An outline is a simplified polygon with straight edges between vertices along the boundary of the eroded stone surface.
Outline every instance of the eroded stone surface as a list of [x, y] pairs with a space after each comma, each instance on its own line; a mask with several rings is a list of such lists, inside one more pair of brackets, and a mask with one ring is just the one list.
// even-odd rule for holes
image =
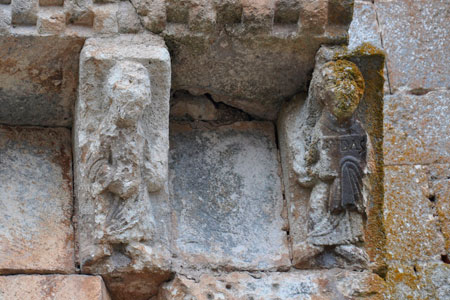
[[258, 122], [238, 122], [231, 125], [218, 127], [203, 125], [171, 123], [170, 178], [171, 199], [175, 225], [173, 233], [175, 250], [179, 258], [179, 264], [184, 267], [197, 268], [204, 267], [253, 270], [262, 270], [284, 268], [290, 264], [286, 232], [282, 230], [287, 226], [282, 218], [283, 200], [280, 179], [280, 171], [275, 142], [274, 129], [272, 123]]
[[149, 35], [125, 35], [109, 38], [94, 38], [87, 40], [81, 54], [79, 96], [76, 108], [74, 134], [75, 152], [75, 188], [77, 203], [79, 255], [82, 271], [103, 274], [109, 288], [117, 299], [146, 299], [156, 293], [158, 285], [170, 277], [170, 258], [168, 233], [170, 223], [167, 182], [169, 101], [170, 83], [170, 56], [161, 38]]
[[195, 281], [179, 275], [171, 282], [164, 285], [158, 296], [157, 300], [174, 300], [191, 299], [195, 300], [218, 299], [243, 300], [252, 299], [256, 300], [271, 299], [295, 300], [300, 299], [318, 299], [322, 300], [349, 299], [383, 299], [384, 282], [381, 278], [368, 272], [354, 272], [336, 269], [327, 271], [299, 271], [288, 273], [268, 273], [264, 274], [232, 273], [220, 276], [203, 275]]
[[12, 127], [0, 126], [0, 273], [37, 272], [35, 273], [56, 272], [70, 273], [74, 271], [74, 239], [71, 221], [72, 213], [72, 175], [70, 131], [66, 129], [48, 129], [29, 127]]
[[369, 43], [378, 48], [382, 49], [381, 37], [380, 35], [375, 7], [375, 5], [369, 1], [356, 0], [354, 4], [354, 8], [353, 19], [350, 25], [349, 32], [349, 48], [353, 50], [364, 43]]
[[409, 90], [420, 89], [430, 89], [448, 87], [450, 80], [450, 57], [446, 52], [450, 45], [450, 26], [448, 20], [450, 16], [449, 3], [445, 0], [437, 0], [431, 1], [423, 0], [393, 1], [379, 0], [375, 2], [382, 33], [383, 45], [387, 55], [387, 64], [391, 88], [393, 92], [403, 87]]
[[433, 91], [420, 96], [401, 93], [386, 96], [384, 103], [385, 118], [384, 125], [384, 131], [385, 135], [383, 148], [386, 165], [409, 164], [450, 163], [450, 120], [448, 116], [450, 115], [450, 91]]
[[[383, 201], [372, 191], [379, 188], [380, 180], [377, 174], [381, 164], [380, 154], [374, 150], [380, 145], [380, 131], [382, 119], [377, 115], [381, 109], [380, 95], [372, 89], [375, 85], [382, 89], [383, 80], [379, 72], [383, 65], [382, 55], [377, 58], [377, 49], [367, 46], [370, 51], [359, 48], [354, 52], [345, 54], [347, 49], [322, 47], [316, 58], [316, 68], [312, 79], [308, 96], [300, 94], [293, 98], [283, 109], [278, 120], [278, 126], [283, 173], [291, 236], [293, 263], [295, 267], [366, 267], [365, 258], [365, 247], [355, 247], [350, 251], [347, 247], [354, 243], [361, 245], [366, 240], [371, 241], [370, 247], [374, 247], [374, 241], [378, 240], [377, 234], [365, 227], [365, 217], [370, 216], [370, 223], [375, 224], [382, 221], [375, 218], [381, 213], [380, 205]], [[337, 152], [332, 156], [322, 140], [325, 131], [329, 136], [346, 135], [352, 130], [340, 130], [330, 125], [322, 126], [330, 115], [329, 110], [337, 108], [325, 106], [331, 94], [333, 99], [341, 99], [338, 94], [353, 85], [352, 93], [343, 92], [348, 100], [351, 96], [358, 98], [364, 95], [354, 117], [360, 121], [354, 121], [367, 131], [367, 166], [360, 176], [362, 193], [359, 213], [354, 211], [350, 212], [348, 226], [344, 227], [345, 221], [332, 221], [326, 226], [322, 226], [326, 219], [332, 220], [336, 216], [327, 212], [329, 208], [328, 200], [336, 191], [330, 192], [332, 180], [337, 177], [336, 164], [340, 159]], [[341, 120], [349, 112], [353, 112], [354, 108], [350, 109], [351, 102], [347, 102], [345, 111], [332, 112]], [[372, 262], [379, 260], [380, 254], [373, 250], [369, 255]], [[328, 239], [324, 241], [325, 235], [320, 232], [317, 239], [313, 238], [317, 230], [327, 231]], [[365, 83], [352, 85], [352, 80], [362, 80], [361, 73]], [[331, 64], [336, 65], [335, 74], [326, 67]], [[339, 85], [340, 81], [349, 82], [348, 85]], [[331, 86], [335, 87], [330, 93], [326, 90]], [[318, 217], [317, 210], [325, 211]], [[331, 247], [321, 248], [323, 244]], [[363, 58], [367, 64], [361, 64]], [[340, 246], [345, 246], [345, 251]], [[344, 65], [348, 66], [340, 69]]]
[[78, 67], [79, 53], [83, 43], [83, 39], [77, 38], [50, 36], [43, 37], [23, 36], [0, 36], [0, 95], [0, 122], [4, 124], [19, 125], [64, 126], [69, 127], [72, 123], [72, 112], [75, 101], [78, 82]]
[[386, 280], [386, 293], [384, 299], [391, 300], [403, 299], [420, 300], [425, 299], [446, 300], [450, 300], [450, 265], [442, 263], [421, 263], [413, 265], [393, 264], [389, 269]]
[[50, 299], [67, 300], [74, 300], [78, 299], [89, 300], [111, 300], [100, 276], [71, 275], [16, 275], [14, 276], [0, 276], [0, 299], [9, 300], [46, 300]]
[[430, 260], [440, 261], [442, 254], [446, 254], [444, 248], [444, 239], [439, 229], [439, 221], [434, 203], [428, 198], [432, 195], [432, 191], [427, 173], [429, 169], [425, 166], [390, 166], [385, 168], [385, 195], [384, 220], [386, 231], [386, 256], [388, 260], [395, 261], [410, 262]]

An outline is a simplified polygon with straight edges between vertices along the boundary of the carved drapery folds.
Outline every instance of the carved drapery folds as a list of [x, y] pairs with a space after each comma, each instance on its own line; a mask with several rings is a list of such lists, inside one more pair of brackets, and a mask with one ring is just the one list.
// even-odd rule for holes
[[[138, 290], [132, 288], [127, 292], [127, 277], [136, 272], [151, 275], [157, 272], [152, 281], [166, 281], [170, 273], [168, 229], [168, 189], [167, 185], [168, 165], [168, 130], [170, 79], [170, 57], [161, 38], [149, 35], [88, 39], [82, 51], [80, 62], [80, 81], [74, 132], [76, 198], [77, 202], [77, 236], [80, 249], [79, 260], [83, 271], [103, 274], [110, 289], [133, 294], [140, 300], [156, 292], [145, 288]], [[155, 289], [158, 284], [149, 284], [148, 289]]]
[[[373, 213], [368, 204], [375, 200], [371, 192], [380, 182], [376, 174], [380, 174], [380, 153], [376, 153], [373, 144], [379, 145], [379, 137], [374, 133], [380, 124], [372, 121], [378, 111], [373, 108], [378, 98], [371, 89], [384, 81], [372, 75], [379, 74], [383, 64], [382, 54], [373, 50], [372, 54], [359, 49], [353, 53], [348, 53], [346, 49], [322, 47], [316, 56], [316, 64], [308, 95], [297, 95], [282, 111], [278, 122], [281, 151], [290, 225], [293, 261], [296, 267], [337, 267], [368, 268], [375, 258], [368, 255], [366, 247], [368, 216]], [[377, 60], [377, 55], [381, 56], [381, 64], [370, 64], [364, 71], [360, 69], [362, 59]]]

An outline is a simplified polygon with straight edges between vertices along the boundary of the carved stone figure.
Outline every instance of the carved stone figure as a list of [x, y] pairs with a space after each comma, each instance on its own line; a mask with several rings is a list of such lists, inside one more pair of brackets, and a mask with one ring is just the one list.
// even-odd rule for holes
[[355, 116], [355, 112], [364, 92], [364, 81], [362, 75], [356, 65], [345, 60], [326, 62], [314, 75], [310, 91], [312, 99], [323, 108], [320, 116], [310, 132], [304, 144], [304, 156], [296, 169], [298, 176], [298, 182], [303, 186], [311, 189], [308, 211], [308, 217], [307, 242], [315, 254], [321, 253], [326, 248], [334, 247], [334, 252], [352, 261], [356, 260], [362, 265], [366, 260], [364, 251], [354, 245], [363, 241], [364, 202], [363, 183], [363, 178], [366, 171], [367, 136], [360, 122]]

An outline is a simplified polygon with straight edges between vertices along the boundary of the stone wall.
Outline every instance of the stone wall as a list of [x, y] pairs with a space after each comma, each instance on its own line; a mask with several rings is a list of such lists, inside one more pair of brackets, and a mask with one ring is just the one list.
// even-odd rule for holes
[[449, 162], [450, 146], [450, 95], [448, 91], [450, 79], [449, 58], [446, 54], [449, 43], [449, 10], [447, 1], [386, 1], [380, 0], [373, 3], [361, 1], [355, 3], [355, 18], [350, 30], [350, 48], [364, 41], [370, 42], [384, 49], [387, 56], [384, 104], [384, 150], [385, 180], [384, 225], [386, 233], [386, 248], [385, 257], [387, 265], [386, 281], [387, 285], [386, 299], [450, 299], [450, 284], [448, 280], [450, 273], [448, 220], [450, 192]]
[[[83, 299], [153, 300], [186, 299], [450, 299], [450, 158], [449, 31], [450, 8], [446, 0], [372, 0], [151, 0], [0, 0], [0, 300]], [[344, 193], [333, 168], [341, 158], [321, 147], [324, 135], [330, 140], [361, 139], [350, 154], [364, 161], [352, 183], [354, 206], [331, 211], [329, 199]], [[325, 117], [330, 108], [324, 102], [342, 99], [339, 115], [355, 104], [347, 131], [333, 137]]]

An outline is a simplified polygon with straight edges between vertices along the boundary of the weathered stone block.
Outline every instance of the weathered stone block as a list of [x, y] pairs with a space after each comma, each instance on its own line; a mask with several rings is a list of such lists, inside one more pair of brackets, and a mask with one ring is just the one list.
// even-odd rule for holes
[[231, 299], [235, 300], [260, 299], [281, 299], [285, 300], [310, 299], [330, 300], [341, 299], [362, 299], [379, 300], [383, 299], [384, 281], [376, 275], [368, 272], [354, 272], [336, 269], [325, 271], [299, 271], [287, 273], [269, 273], [263, 274], [233, 273], [217, 276], [204, 274], [196, 280], [188, 279], [181, 275], [176, 276], [174, 280], [164, 285], [159, 294], [157, 300], [209, 299]]
[[384, 102], [385, 119], [384, 124], [384, 156], [386, 165], [409, 164], [450, 163], [450, 120], [448, 116], [450, 115], [450, 91], [433, 91], [420, 96], [401, 93], [393, 95], [386, 96]]
[[437, 165], [430, 165], [428, 174], [429, 178], [430, 186], [430, 191], [428, 197], [434, 204], [437, 210], [439, 220], [439, 224], [440, 230], [444, 236], [447, 254], [448, 256], [450, 253], [450, 164], [439, 164]]
[[439, 221], [434, 204], [429, 198], [432, 194], [430, 188], [429, 180], [427, 175], [428, 169], [426, 166], [390, 166], [385, 168], [385, 191], [384, 222], [386, 233], [386, 259], [393, 261], [401, 261], [407, 263], [430, 260], [440, 261], [442, 254], [445, 254], [444, 245], [444, 239], [439, 229]]
[[216, 127], [202, 126], [171, 124], [170, 177], [170, 187], [175, 226], [173, 230], [174, 246], [181, 265], [185, 268], [211, 267], [244, 270], [263, 270], [287, 268], [290, 264], [285, 221], [282, 217], [283, 203], [279, 164], [273, 124], [264, 122], [239, 122], [231, 125]]
[[355, 49], [364, 43], [369, 43], [378, 48], [382, 50], [381, 36], [379, 31], [377, 17], [375, 7], [373, 3], [366, 1], [356, 0], [354, 4], [353, 20], [352, 21], [349, 30], [349, 49]]
[[441, 263], [420, 263], [413, 266], [411, 265], [394, 264], [389, 267], [386, 280], [386, 291], [384, 299], [389, 300], [405, 299], [418, 300], [426, 299], [443, 300], [450, 300], [450, 265]]
[[119, 4], [119, 8], [117, 12], [118, 29], [120, 33], [137, 33], [142, 27], [138, 16], [136, 10], [133, 6], [130, 1], [121, 1]]
[[0, 34], [7, 33], [9, 32], [11, 25], [11, 7], [8, 5], [4, 5], [0, 4]]
[[63, 11], [58, 9], [49, 8], [39, 13], [39, 17], [37, 23], [37, 31], [41, 34], [60, 34], [65, 30], [66, 26], [66, 17]]
[[84, 300], [111, 300], [100, 276], [71, 275], [17, 275], [15, 276], [0, 276], [0, 299], [11, 300], [46, 300], [50, 299], [67, 300], [81, 299]]
[[409, 90], [422, 89], [447, 88], [450, 81], [450, 56], [446, 54], [450, 44], [448, 37], [450, 30], [448, 11], [448, 1], [444, 0], [429, 1], [425, 0], [391, 1], [380, 0], [375, 2], [381, 28], [384, 48], [387, 54], [387, 64], [391, 88], [393, 92], [403, 87]]
[[94, 38], [87, 40], [81, 54], [79, 96], [76, 107], [74, 135], [75, 185], [77, 204], [79, 254], [82, 271], [103, 275], [109, 288], [117, 299], [147, 299], [157, 292], [158, 285], [170, 277], [169, 227], [170, 216], [167, 181], [169, 140], [168, 135], [170, 84], [170, 57], [162, 39], [149, 34], [101, 38]]
[[4, 124], [21, 125], [62, 126], [70, 127], [72, 123], [72, 112], [75, 101], [78, 82], [78, 67], [79, 53], [83, 43], [83, 39], [75, 37], [43, 36], [0, 36], [0, 43], [0, 95], [0, 122]]
[[105, 34], [118, 33], [118, 25], [117, 14], [119, 7], [119, 3], [112, 3], [110, 4], [103, 4], [99, 6], [96, 6], [93, 10], [95, 16], [93, 22], [93, 28], [96, 33], [101, 33]]
[[46, 129], [30, 127], [12, 127], [0, 126], [0, 273], [34, 272], [38, 273], [53, 272], [69, 273], [74, 271], [74, 239], [71, 221], [73, 207], [72, 202], [72, 176], [70, 130], [64, 129]]
[[19, 1], [12, 1], [12, 24], [19, 25], [35, 25], [37, 21], [38, 4], [38, 0], [23, 0]]

